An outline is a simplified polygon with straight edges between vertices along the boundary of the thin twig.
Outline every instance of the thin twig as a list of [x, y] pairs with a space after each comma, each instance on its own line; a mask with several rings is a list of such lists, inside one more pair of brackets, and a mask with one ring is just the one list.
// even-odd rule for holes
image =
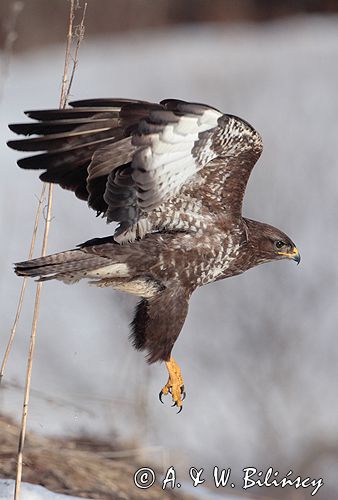
[[[14, 340], [16, 332], [22, 309], [28, 279], [26, 276], [23, 280], [21, 289], [17, 308], [14, 321], [12, 326], [10, 335], [0, 370], [0, 384], [1, 384], [3, 377], [5, 369], [11, 350]], [[37, 208], [34, 225], [30, 248], [28, 256], [28, 260], [32, 258], [34, 251], [39, 222], [41, 215], [45, 197], [46, 188], [46, 184], [44, 182], [42, 189]]]
[[70, 91], [69, 86], [67, 87], [68, 80], [68, 76], [69, 64], [71, 56], [71, 51], [73, 32], [73, 24], [75, 16], [75, 9], [74, 0], [70, 0], [70, 9], [68, 29], [66, 49], [65, 56], [64, 68], [62, 82], [61, 93], [59, 107], [64, 108], [67, 102], [67, 97]]
[[84, 5], [82, 18], [80, 24], [76, 29], [76, 36], [77, 40], [75, 50], [71, 75], [69, 83], [68, 90], [66, 97], [66, 100], [68, 100], [70, 91], [73, 81], [77, 66], [78, 62], [78, 52], [85, 33], [85, 19], [87, 7], [87, 3], [84, 4]]
[[[37, 284], [33, 317], [31, 334], [28, 358], [27, 367], [25, 391], [21, 425], [21, 430], [19, 440], [17, 462], [17, 470], [14, 495], [14, 500], [19, 500], [22, 477], [23, 455], [23, 451], [26, 432], [28, 407], [30, 394], [31, 377], [36, 338], [37, 323], [38, 319], [42, 285], [41, 282]], [[60, 99], [60, 108], [65, 108], [70, 91], [70, 86], [73, 78], [68, 82], [68, 72], [71, 53], [73, 30], [73, 26], [75, 15], [75, 0], [70, 0], [70, 9], [66, 49], [65, 60]], [[42, 247], [41, 256], [46, 256], [48, 237], [51, 220], [53, 193], [53, 185], [49, 183], [48, 190], [48, 203]], [[77, 54], [78, 50], [76, 50], [73, 64], [77, 64]], [[81, 22], [84, 32], [84, 15]]]

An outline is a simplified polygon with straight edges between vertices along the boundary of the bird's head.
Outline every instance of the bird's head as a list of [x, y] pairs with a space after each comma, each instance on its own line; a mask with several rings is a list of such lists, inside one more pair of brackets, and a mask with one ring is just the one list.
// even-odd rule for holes
[[270, 225], [247, 219], [245, 219], [246, 227], [247, 225], [248, 244], [253, 248], [254, 252], [260, 263], [284, 259], [291, 259], [300, 264], [300, 254], [294, 242], [284, 233], [280, 230]]

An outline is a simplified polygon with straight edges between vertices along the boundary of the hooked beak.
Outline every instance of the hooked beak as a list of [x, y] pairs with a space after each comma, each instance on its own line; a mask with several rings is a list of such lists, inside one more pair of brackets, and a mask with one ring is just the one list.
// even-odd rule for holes
[[301, 259], [300, 254], [297, 248], [295, 246], [292, 251], [293, 252], [277, 252], [278, 254], [283, 255], [295, 261], [296, 261], [297, 265], [299, 264]]

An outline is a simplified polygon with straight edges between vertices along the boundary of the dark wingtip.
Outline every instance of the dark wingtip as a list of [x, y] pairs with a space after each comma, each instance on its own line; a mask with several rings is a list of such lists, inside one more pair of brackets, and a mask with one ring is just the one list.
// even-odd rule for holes
[[9, 124], [8, 127], [8, 128], [15, 133], [20, 134], [21, 132], [21, 128], [22, 124], [18, 124], [17, 123], [13, 124]]
[[27, 151], [28, 149], [26, 141], [29, 139], [24, 139], [20, 140], [20, 139], [18, 140], [11, 140], [7, 142], [8, 147], [9, 147], [12, 149], [19, 151]]
[[32, 158], [33, 157], [29, 157], [25, 158], [22, 158], [18, 160], [17, 159], [17, 164], [20, 168], [27, 169], [34, 169], [34, 167], [31, 162]]
[[43, 153], [44, 154], [41, 154], [30, 156], [17, 160], [17, 163], [20, 168], [31, 170], [38, 170], [45, 169], [46, 167], [46, 161], [47, 161], [46, 157], [50, 158], [47, 154]]
[[145, 104], [148, 102], [142, 100], [123, 98], [95, 98], [91, 99], [76, 100], [69, 102], [69, 105], [73, 107], [108, 107], [106, 108], [113, 107], [120, 107], [125, 105], [134, 104], [138, 105], [139, 104]]
[[38, 120], [44, 119], [46, 116], [47, 115], [53, 114], [54, 115], [59, 113], [63, 110], [53, 109], [50, 109], [46, 110], [30, 110], [24, 111], [24, 114], [30, 118]]
[[6, 141], [8, 142], [6, 143], [9, 148], [14, 149], [16, 149], [12, 147], [12, 142], [16, 142], [11, 140], [10, 141]]

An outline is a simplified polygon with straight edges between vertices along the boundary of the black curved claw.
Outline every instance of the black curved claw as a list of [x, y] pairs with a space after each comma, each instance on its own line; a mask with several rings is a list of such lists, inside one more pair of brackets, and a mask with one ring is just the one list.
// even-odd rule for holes
[[[183, 407], [182, 404], [179, 408], [178, 412], [176, 413], [178, 414], [182, 411]], [[178, 404], [176, 400], [171, 406], [172, 407], [178, 406]]]
[[182, 394], [182, 401], [184, 401], [186, 397], [186, 392], [184, 391], [180, 394]]
[[162, 389], [159, 394], [159, 399], [162, 404], [164, 404], [164, 403], [162, 399], [163, 393]]

